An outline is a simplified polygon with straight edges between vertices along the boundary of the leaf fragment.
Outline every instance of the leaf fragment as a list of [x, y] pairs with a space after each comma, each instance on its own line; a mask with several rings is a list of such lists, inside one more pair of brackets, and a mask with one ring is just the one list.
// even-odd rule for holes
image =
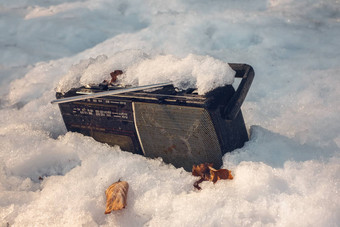
[[210, 182], [211, 180], [214, 184], [215, 183], [219, 180], [224, 179], [228, 179], [232, 180], [233, 178], [232, 174], [231, 176], [231, 171], [230, 171], [226, 169], [221, 169], [217, 170], [211, 167], [209, 167], [210, 171]]
[[219, 180], [226, 179], [232, 180], [234, 178], [233, 177], [230, 170], [225, 169], [221, 169], [217, 170], [213, 168], [213, 164], [209, 163], [203, 163], [198, 165], [193, 165], [192, 171], [192, 175], [201, 177], [200, 178], [200, 179], [194, 183], [194, 187], [199, 190], [202, 188], [198, 185], [202, 182], [205, 181], [211, 181], [214, 183], [215, 183]]
[[209, 171], [210, 171], [209, 167], [212, 168], [213, 164], [209, 163], [205, 163], [203, 164], [204, 163], [197, 165], [193, 165], [192, 171], [192, 175], [196, 176], [200, 176], [202, 178], [206, 180], [209, 180], [210, 176], [209, 177], [210, 173]]
[[105, 214], [109, 214], [113, 211], [124, 209], [127, 204], [127, 195], [129, 186], [127, 182], [125, 181], [119, 181], [114, 183], [107, 188], [105, 192], [106, 196], [106, 207]]

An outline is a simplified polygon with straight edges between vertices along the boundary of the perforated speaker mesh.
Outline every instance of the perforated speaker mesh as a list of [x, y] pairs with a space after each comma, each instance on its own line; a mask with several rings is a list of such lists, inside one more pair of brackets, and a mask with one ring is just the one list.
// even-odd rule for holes
[[187, 170], [191, 170], [193, 164], [197, 164], [206, 162], [210, 162], [221, 165], [221, 150], [213, 123], [209, 114], [205, 109], [201, 108], [183, 106], [169, 105], [165, 105], [135, 102], [133, 103], [136, 128], [144, 154], [149, 157], [162, 157], [165, 162], [174, 164], [174, 166], [179, 167], [183, 166]]

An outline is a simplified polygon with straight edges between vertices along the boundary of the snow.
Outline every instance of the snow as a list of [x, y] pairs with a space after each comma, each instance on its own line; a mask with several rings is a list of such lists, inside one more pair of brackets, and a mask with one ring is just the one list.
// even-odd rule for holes
[[98, 84], [105, 80], [111, 81], [110, 72], [115, 71], [112, 69], [124, 69], [124, 75], [118, 77], [117, 83], [138, 86], [147, 85], [164, 82], [171, 82], [179, 89], [197, 88], [198, 94], [202, 95], [218, 87], [234, 83], [235, 71], [231, 69], [228, 63], [206, 56], [189, 55], [183, 59], [177, 58], [171, 55], [162, 55], [151, 58], [147, 54], [137, 50], [123, 51], [109, 58], [105, 55], [97, 56], [95, 59], [91, 58], [72, 66], [70, 70], [60, 81], [56, 90], [59, 92], [66, 92], [70, 89], [90, 84]]
[[[339, 194], [340, 174], [340, 88], [340, 51], [338, 39], [340, 32], [340, 1], [293, 0], [211, 1], [190, 1], [176, 0], [165, 4], [161, 1], [118, 0], [70, 1], [13, 0], [0, 2], [0, 184], [0, 226], [104, 226], [338, 226], [340, 222], [340, 198]], [[182, 169], [177, 169], [158, 160], [149, 159], [123, 151], [118, 147], [111, 147], [79, 134], [66, 131], [58, 107], [49, 103], [55, 98], [55, 89], [66, 90], [73, 86], [103, 80], [113, 69], [123, 69], [125, 74], [121, 82], [141, 85], [171, 80], [181, 87], [196, 85], [202, 94], [219, 84], [233, 83], [233, 75], [226, 62], [251, 64], [254, 68], [256, 75], [242, 109], [251, 137], [244, 147], [223, 156], [223, 167], [231, 170], [234, 177], [233, 181], [203, 182], [201, 191], [194, 190], [193, 184], [197, 179]], [[105, 215], [105, 189], [119, 178], [130, 183], [127, 206], [124, 210]]]

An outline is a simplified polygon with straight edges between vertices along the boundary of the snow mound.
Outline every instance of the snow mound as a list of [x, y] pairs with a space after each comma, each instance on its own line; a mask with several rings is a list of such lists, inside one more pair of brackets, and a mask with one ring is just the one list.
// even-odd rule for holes
[[146, 85], [164, 82], [171, 82], [180, 89], [186, 89], [192, 87], [196, 87], [200, 96], [218, 87], [233, 83], [235, 72], [227, 63], [209, 56], [203, 56], [191, 54], [183, 58], [179, 58], [172, 55], [163, 55], [151, 56], [138, 50], [128, 50], [117, 53], [111, 57], [104, 55], [100, 55], [95, 58], [91, 58], [81, 61], [77, 64], [72, 66], [66, 75], [63, 76], [57, 87], [57, 92], [65, 92], [72, 88], [90, 84], [97, 84], [105, 80], [110, 80], [110, 72], [120, 68], [125, 72], [121, 78], [119, 78], [119, 83], [137, 86]]

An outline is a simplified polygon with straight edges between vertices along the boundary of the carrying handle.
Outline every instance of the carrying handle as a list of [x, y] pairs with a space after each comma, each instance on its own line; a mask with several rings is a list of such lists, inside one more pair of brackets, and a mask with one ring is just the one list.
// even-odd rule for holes
[[238, 78], [242, 78], [242, 79], [236, 91], [226, 106], [222, 111], [222, 117], [228, 120], [234, 120], [238, 114], [245, 98], [249, 90], [254, 77], [255, 73], [253, 69], [250, 65], [246, 64], [238, 64], [233, 63], [229, 64], [234, 71], [236, 71], [236, 73], [235, 77]]

